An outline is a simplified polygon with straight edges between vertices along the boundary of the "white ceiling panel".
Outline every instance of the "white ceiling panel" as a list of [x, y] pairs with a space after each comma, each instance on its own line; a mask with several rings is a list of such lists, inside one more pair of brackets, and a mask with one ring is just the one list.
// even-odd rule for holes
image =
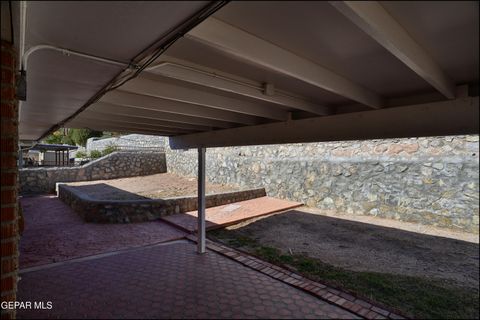
[[[183, 2], [169, 1], [156, 2], [152, 1], [127, 2], [119, 1], [27, 1], [26, 6], [25, 51], [38, 45], [49, 45], [110, 59], [128, 62], [209, 3], [208, 1], [187, 1]], [[51, 128], [77, 111], [104, 86], [112, 80], [124, 68], [50, 50], [37, 50], [29, 56], [27, 67], [27, 100], [20, 103], [20, 139], [38, 139]], [[39, 122], [36, 128], [25, 121], [34, 119], [40, 111], [52, 120]]]
[[[51, 51], [36, 51], [29, 60], [27, 71], [27, 100], [20, 107], [20, 139], [39, 139], [57, 125], [171, 136], [172, 146], [189, 147], [332, 140], [350, 138], [361, 139], [428, 134], [478, 133], [478, 103], [479, 33], [478, 2], [355, 2], [285, 1], [190, 2], [62, 2], [27, 2], [26, 49], [42, 43], [129, 63], [141, 52], [207, 6], [210, 10], [197, 21], [203, 20], [150, 61], [149, 67], [123, 82], [88, 106], [94, 96], [125, 68]], [[135, 65], [146, 61], [136, 59]]]

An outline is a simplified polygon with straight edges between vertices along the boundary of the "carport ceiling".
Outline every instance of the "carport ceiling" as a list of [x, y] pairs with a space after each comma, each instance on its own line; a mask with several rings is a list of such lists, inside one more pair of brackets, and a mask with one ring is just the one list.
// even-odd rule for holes
[[257, 2], [230, 2], [216, 11], [215, 2], [27, 2], [26, 46], [48, 44], [98, 56], [142, 65], [148, 57], [137, 55], [199, 12], [210, 6], [209, 16], [172, 44], [136, 77], [115, 86], [92, 103], [92, 98], [119, 73], [126, 78], [135, 71], [74, 56], [66, 56], [54, 51], [38, 51], [29, 58], [27, 69], [28, 90], [27, 101], [21, 104], [20, 139], [37, 140], [57, 126], [84, 127], [94, 129], [170, 136], [171, 147], [180, 148], [421, 136], [479, 133], [478, 110], [479, 31], [478, 2], [348, 2], [261, 1]]

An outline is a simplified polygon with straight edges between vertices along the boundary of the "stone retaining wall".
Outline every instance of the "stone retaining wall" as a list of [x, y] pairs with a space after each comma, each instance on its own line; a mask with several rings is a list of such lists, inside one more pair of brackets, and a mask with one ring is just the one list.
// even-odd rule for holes
[[[82, 218], [88, 222], [105, 223], [117, 223], [140, 222], [154, 220], [166, 215], [197, 210], [197, 197], [179, 197], [163, 199], [131, 200], [99, 200], [93, 199], [80, 191], [73, 186], [69, 186], [65, 184], [58, 184], [58, 197], [65, 203], [74, 209]], [[206, 207], [212, 207], [260, 197], [267, 195], [264, 188], [255, 189], [210, 195], [206, 195]]]
[[63, 167], [41, 168], [25, 168], [20, 170], [20, 192], [24, 194], [31, 193], [54, 193], [56, 182], [71, 182], [110, 179], [163, 173], [167, 171], [166, 164], [165, 153], [149, 151], [150, 152], [117, 151], [79, 167]]
[[[223, 183], [244, 186], [265, 186], [268, 195], [305, 203], [309, 206], [341, 213], [369, 215], [463, 230], [478, 233], [479, 223], [479, 135], [420, 138], [277, 145], [222, 148], [208, 148], [206, 155], [206, 172], [208, 181], [212, 183]], [[197, 169], [197, 150], [172, 150], [166, 147], [167, 163], [170, 172], [188, 176], [195, 176]]]
[[132, 134], [119, 137], [115, 137], [103, 139], [95, 138], [90, 138], [87, 140], [86, 149], [87, 153], [93, 150], [103, 151], [106, 147], [113, 145], [118, 147], [122, 149], [128, 149], [139, 150], [148, 149], [152, 150], [157, 149], [162, 152], [165, 144], [165, 137], [137, 134]]

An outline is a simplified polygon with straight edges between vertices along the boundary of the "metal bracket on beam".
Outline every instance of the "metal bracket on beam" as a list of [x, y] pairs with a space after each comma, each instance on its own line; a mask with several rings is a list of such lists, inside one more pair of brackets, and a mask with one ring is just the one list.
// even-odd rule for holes
[[264, 86], [264, 94], [268, 96], [272, 96], [275, 95], [275, 88], [273, 83], [265, 83]]

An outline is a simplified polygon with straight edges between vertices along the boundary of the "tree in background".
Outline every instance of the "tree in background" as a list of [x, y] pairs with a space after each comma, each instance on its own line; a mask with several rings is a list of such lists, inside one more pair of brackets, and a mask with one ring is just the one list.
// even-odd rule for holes
[[45, 139], [45, 142], [49, 144], [65, 144], [85, 146], [88, 139], [92, 137], [99, 137], [103, 136], [103, 132], [99, 131], [96, 131], [88, 129], [68, 129], [64, 128], [54, 132]]
[[84, 146], [85, 148], [88, 139], [92, 137], [101, 137], [104, 133], [100, 131], [96, 131], [88, 129], [71, 129], [69, 133], [72, 132], [71, 134], [71, 138], [73, 142], [77, 145]]
[[123, 135], [125, 133], [118, 132], [114, 132], [104, 131], [103, 134], [102, 138], [106, 138], [119, 137]]
[[49, 144], [63, 144], [63, 140], [65, 136], [63, 134], [61, 131], [57, 130], [45, 138], [45, 142]]
[[45, 138], [44, 142], [50, 144], [67, 144], [71, 145], [75, 144], [71, 137], [73, 129], [69, 129], [63, 128], [54, 132]]

